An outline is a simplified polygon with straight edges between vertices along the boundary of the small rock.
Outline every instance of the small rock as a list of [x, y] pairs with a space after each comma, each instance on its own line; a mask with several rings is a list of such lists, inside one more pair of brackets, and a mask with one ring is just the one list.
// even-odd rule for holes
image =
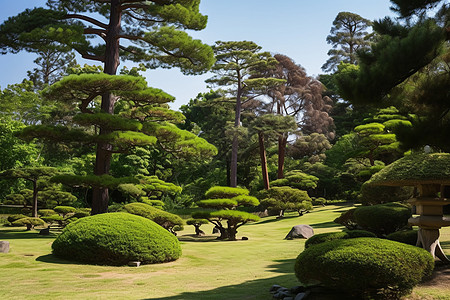
[[9, 251], [10, 246], [8, 241], [0, 241], [0, 253], [8, 253]]
[[297, 225], [293, 227], [292, 228], [288, 234], [286, 235], [285, 239], [289, 239], [288, 240], [296, 238], [302, 238], [307, 239], [314, 235], [314, 232], [312, 227], [308, 225]]
[[272, 293], [272, 292], [276, 292], [277, 291], [281, 288], [282, 288], [282, 286], [275, 284], [274, 286], [273, 284], [269, 291]]
[[49, 227], [47, 228], [42, 229], [39, 231], [39, 235], [50, 235], [50, 229]]
[[242, 237], [242, 240], [249, 240], [249, 238], [247, 237]]
[[141, 263], [140, 261], [130, 261], [128, 264], [128, 266], [137, 267], [139, 267]]
[[306, 298], [310, 293], [311, 292], [308, 291], [304, 292], [297, 294], [295, 298], [293, 299], [296, 300], [301, 300]]

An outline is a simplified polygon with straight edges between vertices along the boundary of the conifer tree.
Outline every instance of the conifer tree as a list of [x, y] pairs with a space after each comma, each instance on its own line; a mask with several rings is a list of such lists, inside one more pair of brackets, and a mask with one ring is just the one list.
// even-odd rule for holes
[[[153, 138], [146, 138], [141, 134], [119, 133], [107, 125], [112, 118], [117, 125], [117, 119], [114, 115], [117, 98], [115, 91], [143, 90], [142, 82], [132, 82], [124, 78], [118, 79], [106, 76], [115, 75], [121, 59], [142, 62], [148, 68], [165, 67], [179, 67], [184, 74], [196, 74], [206, 71], [213, 64], [213, 53], [209, 46], [203, 44], [198, 40], [193, 40], [183, 29], [200, 30], [206, 26], [207, 17], [199, 13], [199, 0], [152, 1], [136, 0], [84, 0], [80, 1], [62, 0], [47, 0], [48, 8], [28, 9], [19, 15], [10, 18], [0, 26], [0, 51], [16, 53], [22, 50], [36, 52], [49, 48], [65, 51], [75, 50], [84, 58], [102, 62], [105, 76], [70, 78], [50, 90], [68, 91], [80, 87], [77, 91], [83, 95], [81, 100], [78, 93], [70, 99], [78, 98], [80, 110], [84, 115], [80, 121], [95, 124], [100, 135], [94, 141], [97, 147], [94, 175], [101, 176], [109, 173], [112, 153], [119, 148], [126, 148], [131, 144], [151, 143]], [[94, 189], [92, 214], [106, 212], [109, 195], [106, 187]], [[96, 97], [101, 97], [98, 114], [88, 115], [94, 113], [90, 106]], [[96, 46], [87, 39], [94, 36], [99, 37], [104, 43]], [[147, 90], [139, 96], [148, 99], [149, 93], [160, 93], [154, 90]], [[120, 125], [119, 129], [127, 128], [135, 126], [130, 123]], [[166, 95], [160, 96], [154, 95], [156, 99], [167, 99]], [[132, 44], [122, 44], [121, 40], [128, 40]], [[66, 93], [62, 101], [69, 101]], [[115, 144], [109, 144], [113, 139]]]

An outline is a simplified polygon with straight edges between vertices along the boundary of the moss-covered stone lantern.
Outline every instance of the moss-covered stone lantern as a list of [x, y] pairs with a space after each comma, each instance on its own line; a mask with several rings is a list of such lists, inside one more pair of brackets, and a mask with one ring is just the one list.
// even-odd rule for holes
[[445, 187], [450, 185], [450, 154], [446, 153], [436, 153], [432, 154], [417, 154], [404, 157], [389, 165], [374, 175], [367, 184], [390, 186], [413, 186], [417, 188], [418, 192], [418, 196], [409, 200], [411, 204], [416, 206], [416, 213], [420, 216], [412, 217], [408, 220], [410, 225], [419, 226], [417, 246], [421, 246], [428, 251], [434, 256], [445, 262], [450, 263], [450, 261], [444, 253], [439, 242], [439, 230], [441, 227], [450, 226], [450, 218], [444, 216], [443, 211], [443, 206], [450, 204], [450, 196], [445, 194]]

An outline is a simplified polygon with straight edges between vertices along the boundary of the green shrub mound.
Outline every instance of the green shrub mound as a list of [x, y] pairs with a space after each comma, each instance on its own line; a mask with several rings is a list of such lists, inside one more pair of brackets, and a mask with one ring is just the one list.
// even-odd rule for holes
[[340, 239], [346, 239], [362, 237], [375, 237], [377, 236], [373, 233], [368, 231], [362, 230], [351, 230], [353, 231], [332, 232], [317, 234], [307, 239], [305, 243], [305, 248], [307, 248], [313, 245], [319, 244], [325, 242]]
[[28, 216], [21, 214], [15, 214], [8, 216], [7, 221], [8, 219], [8, 222], [12, 223], [20, 219], [27, 218]]
[[396, 202], [381, 204], [370, 206], [363, 206], [356, 208], [353, 214], [357, 224], [363, 229], [374, 233], [380, 236], [389, 234], [404, 228], [408, 223], [408, 219], [412, 216], [410, 206]]
[[319, 283], [327, 287], [358, 298], [379, 299], [398, 299], [402, 296], [408, 294], [425, 276], [430, 276], [434, 267], [434, 259], [426, 250], [416, 247], [392, 241], [375, 238], [356, 238], [354, 239], [342, 239], [326, 242], [306, 249], [297, 257], [295, 265], [295, 273], [298, 279], [304, 284], [315, 284]]
[[398, 231], [387, 235], [387, 239], [407, 244], [412, 245], [416, 245], [418, 237], [418, 231], [416, 230], [401, 230], [403, 231]]
[[81, 262], [105, 265], [124, 265], [132, 261], [139, 261], [144, 264], [161, 263], [175, 260], [179, 258], [181, 254], [181, 247], [176, 237], [154, 222], [148, 219], [130, 214], [129, 213], [106, 213], [83, 218], [66, 226], [65, 228], [52, 244], [53, 254], [58, 257]]
[[132, 214], [144, 217], [153, 221], [164, 228], [172, 232], [173, 232], [176, 225], [181, 231], [184, 224], [182, 218], [177, 215], [161, 210], [153, 206], [143, 203], [136, 202], [134, 203], [130, 203], [124, 206], [124, 210], [129, 213]]
[[65, 215], [70, 213], [74, 213], [76, 210], [76, 208], [69, 206], [57, 206], [53, 208], [54, 211], [61, 214]]
[[18, 219], [11, 223], [12, 226], [18, 226], [16, 227], [25, 226], [27, 227], [27, 230], [31, 230], [35, 226], [41, 226], [45, 225], [45, 223], [42, 219], [34, 217], [26, 217], [24, 218]]

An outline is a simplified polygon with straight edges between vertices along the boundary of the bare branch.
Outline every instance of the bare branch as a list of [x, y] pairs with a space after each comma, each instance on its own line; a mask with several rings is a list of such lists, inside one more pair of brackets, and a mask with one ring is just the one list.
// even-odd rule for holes
[[95, 34], [99, 36], [104, 40], [106, 39], [106, 31], [104, 30], [91, 28], [88, 28], [84, 29], [84, 34]]
[[76, 14], [68, 14], [63, 18], [66, 19], [73, 19], [71, 18], [83, 20], [91, 23], [102, 28], [107, 29], [108, 27], [108, 25], [97, 20], [93, 18], [87, 16]]

